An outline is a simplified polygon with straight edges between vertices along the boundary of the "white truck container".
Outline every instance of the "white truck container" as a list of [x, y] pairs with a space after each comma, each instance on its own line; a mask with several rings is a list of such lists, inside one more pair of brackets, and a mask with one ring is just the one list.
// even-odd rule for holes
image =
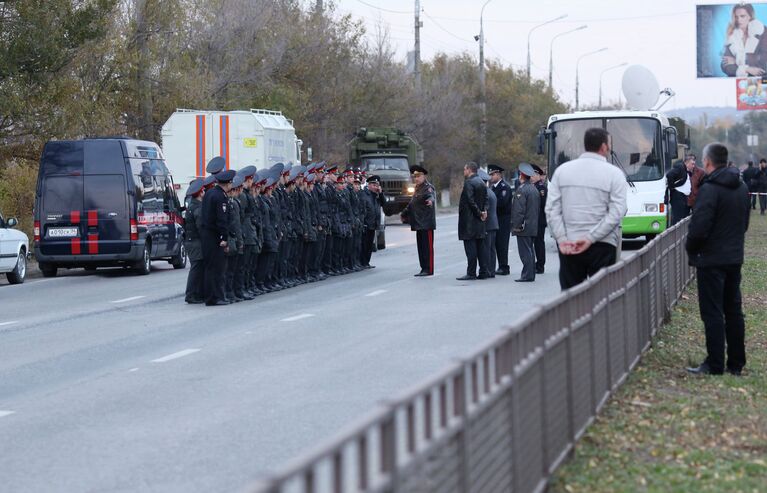
[[167, 167], [174, 178], [176, 189], [182, 201], [190, 181], [206, 175], [205, 168], [209, 160], [216, 156], [225, 157], [227, 169], [238, 169], [252, 164], [259, 169], [269, 167], [279, 162], [288, 163], [301, 163], [301, 140], [297, 139], [292, 121], [278, 111], [255, 109], [248, 111], [218, 111], [177, 109], [161, 128], [161, 144]]

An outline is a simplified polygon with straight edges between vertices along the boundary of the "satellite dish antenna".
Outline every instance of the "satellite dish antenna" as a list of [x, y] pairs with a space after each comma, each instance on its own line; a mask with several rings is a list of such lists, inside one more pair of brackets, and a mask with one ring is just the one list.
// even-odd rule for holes
[[647, 110], [651, 110], [658, 102], [660, 95], [660, 88], [657, 80], [653, 73], [645, 67], [640, 65], [632, 65], [625, 70], [622, 81], [622, 89], [628, 105], [631, 109], [640, 111]]

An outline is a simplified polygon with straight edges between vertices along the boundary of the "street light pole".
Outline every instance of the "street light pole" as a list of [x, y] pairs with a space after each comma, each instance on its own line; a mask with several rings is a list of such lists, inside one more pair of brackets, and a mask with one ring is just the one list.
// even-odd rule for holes
[[580, 107], [579, 104], [579, 65], [581, 60], [586, 57], [606, 51], [609, 48], [605, 47], [582, 55], [577, 59], [576, 66], [576, 74], [575, 103], [575, 110], [578, 111]]
[[556, 18], [547, 21], [535, 26], [528, 32], [527, 43], [527, 78], [529, 82], [531, 78], [531, 64], [530, 43], [531, 35], [536, 29], [563, 19], [567, 17], [567, 13]]
[[620, 64], [609, 67], [605, 69], [600, 73], [599, 84], [599, 107], [601, 110], [602, 106], [602, 77], [606, 72], [629, 65], [625, 62]]
[[487, 159], [486, 141], [487, 125], [486, 98], [486, 82], [485, 73], [484, 50], [484, 37], [483, 20], [484, 8], [493, 0], [486, 0], [482, 7], [480, 16], [479, 55], [479, 60], [480, 96], [480, 109], [481, 113], [480, 128], [480, 167], [484, 167], [486, 163]]
[[551, 41], [550, 46], [549, 76], [549, 88], [553, 90], [553, 45], [555, 40], [560, 37], [574, 32], [586, 29], [589, 26], [583, 25], [577, 28], [560, 33], [554, 36]]

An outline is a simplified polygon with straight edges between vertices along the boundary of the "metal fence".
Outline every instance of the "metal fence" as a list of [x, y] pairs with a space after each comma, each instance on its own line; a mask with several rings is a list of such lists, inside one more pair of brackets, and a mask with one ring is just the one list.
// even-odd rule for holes
[[632, 256], [533, 311], [467, 359], [460, 361], [433, 379], [409, 391], [327, 443], [254, 488], [258, 493], [371, 492], [542, 492], [551, 474], [564, 460], [605, 403], [632, 370], [692, 278], [684, 247], [688, 225], [686, 220], [665, 232]]

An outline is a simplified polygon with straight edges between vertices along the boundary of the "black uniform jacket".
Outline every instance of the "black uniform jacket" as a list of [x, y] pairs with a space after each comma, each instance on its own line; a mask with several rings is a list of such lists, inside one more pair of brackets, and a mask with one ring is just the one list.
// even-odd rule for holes
[[190, 261], [198, 261], [203, 260], [201, 241], [202, 215], [201, 212], [202, 201], [193, 198], [189, 203], [184, 219], [185, 223], [184, 227], [185, 233], [185, 248]]
[[482, 180], [475, 174], [465, 179], [463, 190], [460, 198], [459, 207], [458, 236], [460, 240], [483, 239], [486, 235], [485, 224], [481, 219], [481, 213], [487, 210], [487, 188]]
[[[417, 185], [413, 196], [402, 215], [407, 217], [409, 223], [412, 231], [425, 230], [436, 230], [436, 195], [434, 187], [428, 181], [424, 181], [421, 185]], [[431, 201], [431, 205], [427, 205], [427, 201]]]
[[202, 205], [202, 219], [203, 229], [215, 235], [219, 241], [227, 241], [229, 236], [229, 230], [228, 213], [229, 203], [227, 195], [220, 186], [215, 186], [204, 195]]
[[749, 212], [750, 202], [747, 188], [738, 175], [728, 172], [726, 168], [720, 168], [704, 178], [700, 187], [690, 225], [686, 246], [691, 265], [698, 267], [741, 265], [744, 259], [744, 237], [749, 225]]

